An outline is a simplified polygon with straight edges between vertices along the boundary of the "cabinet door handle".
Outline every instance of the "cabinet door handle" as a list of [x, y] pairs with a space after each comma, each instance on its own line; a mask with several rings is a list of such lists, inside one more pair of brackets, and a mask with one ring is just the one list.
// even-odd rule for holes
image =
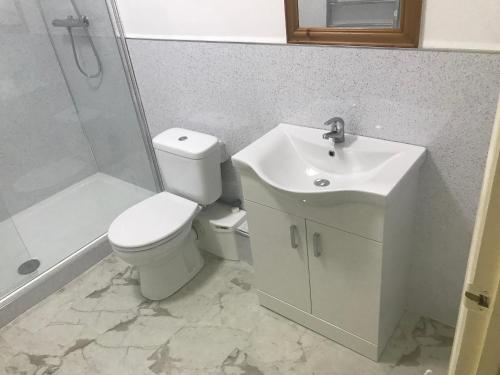
[[291, 245], [292, 249], [296, 249], [298, 248], [298, 244], [296, 239], [297, 237], [297, 226], [295, 225], [291, 225], [290, 228], [290, 235]]
[[320, 234], [316, 232], [313, 236], [313, 252], [315, 257], [320, 257], [321, 253], [321, 248], [320, 244], [321, 240]]

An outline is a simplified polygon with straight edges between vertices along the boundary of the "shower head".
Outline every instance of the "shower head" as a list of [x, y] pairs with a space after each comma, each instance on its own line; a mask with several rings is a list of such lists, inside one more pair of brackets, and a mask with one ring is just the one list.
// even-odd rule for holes
[[76, 28], [85, 28], [89, 26], [89, 19], [85, 16], [74, 17], [70, 15], [63, 19], [54, 19], [51, 24], [55, 27]]

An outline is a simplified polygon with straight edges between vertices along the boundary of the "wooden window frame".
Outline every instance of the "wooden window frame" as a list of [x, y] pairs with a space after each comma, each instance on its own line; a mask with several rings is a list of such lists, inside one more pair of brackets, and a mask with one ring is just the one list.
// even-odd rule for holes
[[359, 46], [388, 47], [413, 48], [418, 47], [419, 42], [422, 5], [422, 0], [406, 0], [402, 1], [401, 10], [400, 25], [400, 29], [357, 29], [335, 28], [319, 27], [321, 28], [307, 27], [299, 27], [299, 17], [298, 0], [285, 0], [285, 6], [287, 37], [288, 43], [297, 44], [329, 44]]

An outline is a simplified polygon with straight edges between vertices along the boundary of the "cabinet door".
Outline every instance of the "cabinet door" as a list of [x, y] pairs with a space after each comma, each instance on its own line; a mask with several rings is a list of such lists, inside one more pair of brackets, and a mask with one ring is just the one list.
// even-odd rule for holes
[[381, 255], [382, 247], [380, 243], [330, 227], [313, 222], [307, 220], [307, 231], [310, 267], [312, 314], [342, 329], [358, 336], [372, 343], [377, 344], [381, 275]]
[[305, 220], [262, 205], [247, 201], [244, 206], [247, 210], [251, 245], [254, 263], [256, 286], [261, 291], [290, 304], [306, 312], [310, 312], [310, 293], [308, 267]]

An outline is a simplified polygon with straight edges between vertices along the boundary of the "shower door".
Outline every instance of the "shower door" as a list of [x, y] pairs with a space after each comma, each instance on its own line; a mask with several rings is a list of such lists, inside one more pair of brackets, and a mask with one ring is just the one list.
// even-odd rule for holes
[[131, 90], [130, 73], [122, 61], [123, 53], [105, 0], [0, 0], [0, 107], [0, 257], [0, 300], [32, 278], [48, 270], [95, 241], [103, 238], [112, 220], [124, 210], [158, 191], [160, 184], [148, 132], [138, 104], [136, 93]]

